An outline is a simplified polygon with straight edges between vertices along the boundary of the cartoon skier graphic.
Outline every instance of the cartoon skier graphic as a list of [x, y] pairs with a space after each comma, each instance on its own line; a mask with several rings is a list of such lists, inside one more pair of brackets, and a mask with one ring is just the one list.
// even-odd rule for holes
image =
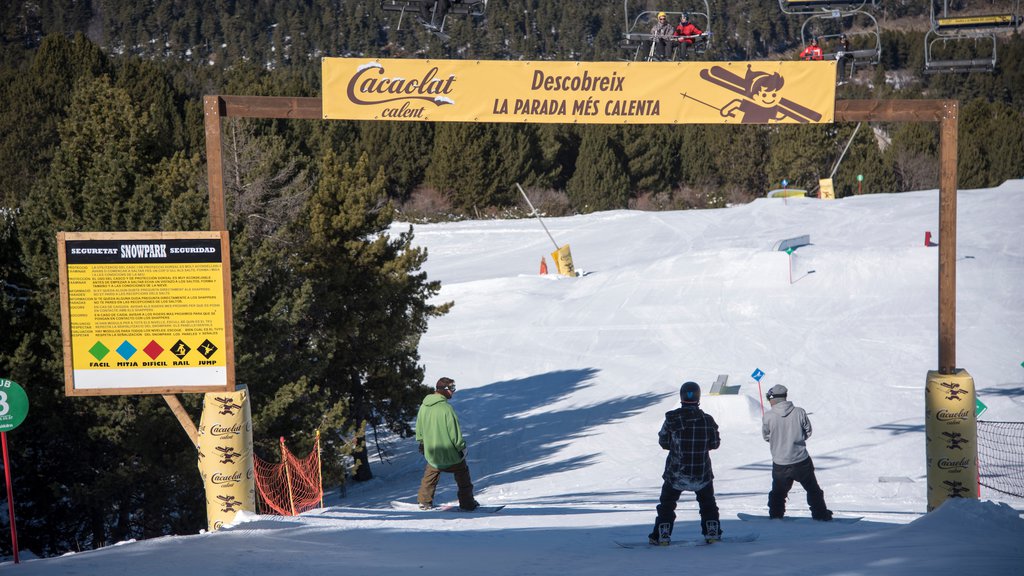
[[742, 77], [720, 66], [715, 66], [700, 71], [700, 78], [742, 96], [729, 102], [720, 108], [699, 100], [683, 93], [683, 97], [688, 97], [705, 105], [719, 110], [723, 117], [738, 118], [741, 123], [748, 124], [779, 122], [787, 118], [803, 123], [821, 120], [822, 114], [778, 95], [785, 83], [784, 77], [777, 72], [754, 71], [749, 63], [747, 73]]

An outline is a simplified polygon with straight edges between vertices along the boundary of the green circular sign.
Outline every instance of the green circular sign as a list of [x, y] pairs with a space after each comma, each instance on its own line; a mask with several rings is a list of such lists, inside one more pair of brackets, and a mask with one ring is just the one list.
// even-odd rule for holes
[[0, 432], [6, 432], [15, 429], [25, 420], [29, 409], [29, 401], [24, 389], [16, 383], [10, 380], [0, 378]]
[[864, 181], [863, 180], [864, 178], [862, 174], [858, 174], [856, 178], [858, 182]]

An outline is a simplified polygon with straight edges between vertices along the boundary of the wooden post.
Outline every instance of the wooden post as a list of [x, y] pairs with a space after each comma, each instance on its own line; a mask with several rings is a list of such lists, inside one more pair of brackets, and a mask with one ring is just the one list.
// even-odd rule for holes
[[198, 432], [196, 427], [176, 395], [171, 394], [162, 396], [183, 427], [193, 446], [197, 446], [198, 440]]
[[957, 193], [958, 101], [946, 101], [940, 123], [940, 199], [939, 222], [939, 284], [938, 299], [939, 311], [938, 330], [939, 334], [938, 367], [940, 373], [948, 375], [956, 373], [956, 254]]
[[222, 143], [221, 138], [221, 119], [223, 115], [221, 109], [221, 98], [217, 96], [205, 96], [204, 101], [205, 130], [208, 172], [208, 183], [210, 230], [215, 231], [227, 230], [226, 223], [226, 212], [223, 181]]
[[292, 486], [290, 468], [290, 461], [287, 454], [284, 438], [280, 436], [281, 461], [286, 473], [286, 482], [288, 490], [290, 510], [293, 517], [297, 515], [295, 507], [294, 496]]
[[315, 438], [316, 446], [318, 473], [318, 485], [320, 492], [320, 508], [324, 507], [324, 495], [322, 473], [322, 454], [320, 440], [320, 431], [316, 429], [316, 440]]
[[939, 152], [940, 170], [938, 315], [938, 371], [943, 374], [956, 374], [955, 302], [956, 296], [956, 215], [958, 123], [958, 102], [954, 100], [838, 100], [836, 104], [835, 120], [839, 122], [870, 121], [921, 122], [935, 122], [940, 124], [940, 148]]

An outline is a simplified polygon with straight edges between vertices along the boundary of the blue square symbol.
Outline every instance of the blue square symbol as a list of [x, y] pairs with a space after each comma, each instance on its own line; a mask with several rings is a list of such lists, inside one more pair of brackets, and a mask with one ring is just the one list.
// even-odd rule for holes
[[136, 352], [138, 348], [135, 347], [126, 340], [117, 347], [116, 352], [125, 360], [129, 360]]

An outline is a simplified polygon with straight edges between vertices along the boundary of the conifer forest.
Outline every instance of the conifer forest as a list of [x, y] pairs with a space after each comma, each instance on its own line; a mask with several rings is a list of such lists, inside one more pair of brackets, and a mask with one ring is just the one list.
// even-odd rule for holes
[[[31, 414], [10, 440], [20, 545], [40, 556], [94, 548], [133, 538], [197, 532], [205, 526], [205, 503], [194, 448], [161, 396], [68, 397], [65, 393], [56, 249], [58, 231], [184, 231], [209, 229], [203, 95], [320, 96], [321, 57], [616, 61], [633, 58], [622, 38], [639, 10], [704, 11], [704, 0], [488, 0], [483, 15], [448, 15], [445, 41], [418, 24], [413, 14], [384, 10], [382, 0], [147, 0], [13, 0], [0, 3], [0, 377], [21, 383], [31, 398]], [[383, 234], [393, 223], [529, 216], [515, 184], [523, 185], [541, 214], [559, 216], [613, 209], [666, 210], [717, 208], [762, 197], [783, 181], [808, 190], [828, 175], [844, 147], [850, 146], [834, 177], [836, 196], [938, 188], [938, 127], [931, 124], [888, 124], [853, 125], [586, 125], [226, 119], [223, 124], [223, 168], [231, 251], [236, 379], [251, 390], [255, 452], [273, 461], [282, 436], [296, 454], [306, 454], [321, 431], [325, 485], [332, 489], [372, 477], [371, 455], [387, 458], [389, 438], [407, 436], [426, 388], [417, 345], [430, 320], [458, 303], [436, 301], [441, 286], [422, 271], [427, 253], [414, 245], [412, 228], [397, 236]], [[990, 72], [923, 74], [930, 0], [879, 0], [871, 5], [881, 49], [878, 64], [861, 67], [836, 90], [838, 99], [959, 99], [958, 187], [989, 187], [1024, 176], [1024, 44], [1019, 27], [997, 35], [998, 65]], [[794, 60], [803, 47], [803, 19], [784, 13], [776, 0], [708, 0], [713, 43], [703, 60]], [[859, 20], [846, 28], [855, 48], [874, 33]], [[198, 420], [202, 395], [180, 396], [192, 418]], [[990, 0], [968, 3], [1000, 12], [1015, 3]], [[10, 542], [0, 537], [0, 555], [10, 555]]]

